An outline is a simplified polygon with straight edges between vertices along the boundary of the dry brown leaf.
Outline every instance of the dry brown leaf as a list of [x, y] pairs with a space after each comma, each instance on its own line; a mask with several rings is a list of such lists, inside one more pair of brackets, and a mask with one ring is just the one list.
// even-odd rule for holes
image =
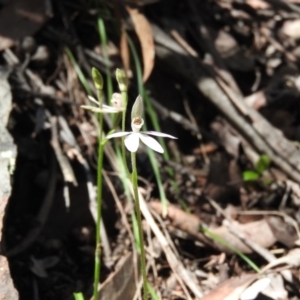
[[265, 271], [279, 265], [284, 264], [290, 265], [292, 266], [299, 267], [300, 265], [300, 248], [297, 248], [293, 249], [286, 255], [273, 261], [263, 268], [263, 271]]
[[298, 19], [294, 20], [289, 20], [285, 22], [284, 23], [282, 27], [281, 32], [288, 37], [294, 39], [299, 39], [300, 37], [300, 20]]
[[260, 293], [263, 291], [270, 285], [271, 279], [267, 277], [262, 277], [264, 278], [260, 278], [254, 282], [243, 291], [240, 296], [240, 300], [245, 300], [256, 299], [259, 293]]
[[296, 230], [298, 230], [297, 228], [297, 224], [295, 224], [293, 219], [289, 219], [287, 215], [285, 218], [284, 218], [276, 216], [268, 216], [267, 219], [269, 225], [273, 233], [276, 238], [276, 240], [289, 248], [292, 248], [295, 244], [296, 240], [299, 238]]
[[143, 71], [143, 83], [147, 80], [151, 73], [154, 65], [155, 49], [153, 36], [152, 31], [150, 24], [144, 15], [138, 10], [127, 7], [127, 10], [131, 18], [134, 25], [135, 30], [140, 42], [142, 51], [143, 61], [144, 70]]
[[[254, 242], [263, 248], [267, 248], [273, 245], [277, 241], [268, 223], [264, 218], [262, 220], [241, 224], [237, 222], [233, 222], [234, 226], [248, 237]], [[202, 223], [200, 219], [195, 215], [187, 213], [173, 205], [169, 204], [168, 207], [167, 215], [171, 220], [173, 226], [203, 241], [203, 236], [200, 229]], [[243, 253], [251, 253], [254, 251], [237, 237], [225, 226], [221, 226], [214, 228], [208, 228], [210, 232], [216, 234], [237, 250]], [[151, 202], [150, 207], [160, 214], [162, 214], [162, 204], [159, 202]], [[215, 247], [227, 253], [233, 253], [228, 247], [216, 242]]]
[[136, 267], [133, 260], [133, 253], [129, 253], [120, 259], [122, 260], [117, 264], [122, 265], [118, 269], [107, 278], [101, 285], [99, 292], [99, 300], [114, 299], [114, 300], [133, 299], [136, 291], [136, 286], [135, 273], [134, 268]]
[[[267, 278], [271, 279], [270, 280], [270, 285], [265, 288], [261, 293], [262, 294], [268, 299], [277, 300], [288, 300], [288, 293], [285, 287], [285, 283], [282, 274], [270, 273]], [[284, 272], [285, 274], [287, 270], [285, 270]]]
[[240, 277], [233, 277], [225, 281], [221, 284], [215, 289], [211, 292], [202, 298], [202, 300], [239, 300], [240, 296], [240, 294], [244, 291], [246, 287], [250, 285], [258, 276], [257, 274], [246, 274], [248, 275], [243, 275]]
[[34, 34], [44, 23], [47, 19], [45, 12], [45, 2], [40, 0], [39, 1], [33, 0], [12, 0], [0, 11], [0, 51], [5, 49], [14, 45], [16, 41], [26, 36]]
[[[201, 224], [201, 220], [195, 215], [187, 213], [173, 205], [169, 204], [167, 208], [167, 214], [168, 218], [172, 221], [172, 225], [177, 228], [192, 235], [198, 235]], [[151, 201], [149, 204], [151, 208], [157, 212], [157, 213], [162, 214], [163, 210], [161, 202], [155, 201]]]
[[126, 32], [124, 28], [122, 27], [121, 31], [120, 46], [120, 53], [123, 64], [124, 70], [126, 75], [127, 74], [130, 66], [130, 57], [129, 53], [128, 44], [126, 36]]
[[247, 0], [246, 3], [254, 9], [262, 9], [262, 10], [270, 8], [270, 6], [266, 1], [260, 0]]
[[[241, 224], [237, 222], [233, 222], [234, 226], [241, 232], [254, 242], [260, 246], [264, 248], [268, 248], [274, 244], [277, 241], [268, 223], [265, 219], [260, 219], [262, 220], [247, 223], [245, 224]], [[210, 229], [210, 231], [217, 235], [221, 237], [233, 247], [243, 253], [247, 253], [248, 254], [254, 251], [249, 247], [229, 230], [226, 226], [218, 226], [220, 227]], [[218, 243], [217, 245], [219, 249], [226, 252], [230, 252], [228, 248]]]

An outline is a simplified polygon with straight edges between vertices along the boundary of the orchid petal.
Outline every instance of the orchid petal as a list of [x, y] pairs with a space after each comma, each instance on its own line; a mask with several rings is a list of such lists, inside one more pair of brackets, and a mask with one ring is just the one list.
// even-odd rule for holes
[[153, 150], [158, 152], [163, 154], [164, 150], [160, 144], [153, 138], [144, 134], [139, 133], [139, 136], [143, 143]]
[[131, 118], [132, 120], [138, 117], [141, 118], [142, 118], [144, 110], [143, 101], [142, 97], [139, 94], [135, 101], [132, 107], [131, 116]]
[[106, 137], [107, 139], [121, 137], [131, 134], [130, 132], [118, 132], [110, 134]]
[[139, 146], [139, 134], [137, 133], [131, 133], [125, 138], [124, 142], [127, 149], [131, 152], [136, 152]]
[[98, 113], [102, 112], [100, 108], [98, 107], [85, 105], [81, 105], [80, 107], [85, 109], [90, 110], [94, 112]]
[[81, 105], [81, 107], [85, 109], [90, 110], [97, 113], [117, 113], [121, 111], [121, 110], [116, 108], [105, 105], [102, 105], [102, 108], [98, 107], [85, 105]]
[[120, 107], [110, 106], [103, 104], [102, 103], [102, 108], [99, 102], [94, 97], [90, 96], [88, 96], [89, 100], [94, 103], [98, 106], [100, 107], [98, 108], [99, 107], [90, 106], [82, 105], [83, 108], [91, 110], [95, 112], [104, 113], [116, 113], [120, 112], [124, 110], [124, 108]]
[[110, 106], [103, 104], [102, 106], [103, 110], [106, 110], [104, 111], [115, 113], [120, 112], [124, 110], [125, 109], [121, 108]]
[[159, 132], [153, 131], [145, 131], [147, 132], [143, 132], [141, 133], [157, 136], [162, 137], [166, 137], [174, 139], [176, 139], [178, 138], [171, 135]]
[[93, 102], [99, 106], [100, 105], [99, 101], [98, 101], [93, 97], [89, 95], [88, 96], [89, 100], [92, 102]]

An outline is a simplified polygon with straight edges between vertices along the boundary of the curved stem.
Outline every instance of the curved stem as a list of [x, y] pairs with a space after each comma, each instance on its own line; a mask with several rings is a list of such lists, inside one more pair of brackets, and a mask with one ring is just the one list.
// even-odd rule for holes
[[147, 276], [146, 271], [146, 259], [145, 254], [144, 243], [142, 227], [141, 215], [139, 199], [138, 190], [137, 174], [136, 161], [136, 157], [135, 153], [131, 153], [132, 169], [132, 182], [135, 200], [135, 206], [137, 218], [138, 227], [139, 239], [140, 248], [141, 262], [141, 269], [143, 280], [143, 292], [144, 290], [143, 298], [144, 300], [148, 300]]

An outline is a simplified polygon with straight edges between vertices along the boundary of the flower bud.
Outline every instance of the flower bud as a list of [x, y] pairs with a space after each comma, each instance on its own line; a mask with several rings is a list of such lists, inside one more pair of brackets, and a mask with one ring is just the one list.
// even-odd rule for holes
[[94, 83], [95, 86], [97, 90], [102, 90], [103, 88], [103, 79], [101, 74], [97, 69], [93, 67], [92, 70], [92, 76]]
[[131, 113], [131, 118], [132, 120], [137, 117], [142, 117], [143, 115], [144, 109], [143, 104], [143, 100], [141, 96], [139, 95], [136, 99], [134, 104], [133, 105]]
[[119, 87], [120, 91], [123, 92], [127, 92], [127, 89], [128, 81], [124, 71], [120, 70], [121, 69], [116, 69], [116, 77]]

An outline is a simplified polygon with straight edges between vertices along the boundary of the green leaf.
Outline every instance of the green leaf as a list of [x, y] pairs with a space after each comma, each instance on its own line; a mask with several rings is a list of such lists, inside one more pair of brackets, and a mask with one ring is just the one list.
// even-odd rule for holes
[[243, 180], [246, 181], [254, 181], [259, 179], [260, 175], [260, 174], [255, 171], [249, 170], [245, 171], [243, 173]]
[[257, 163], [256, 164], [256, 172], [260, 174], [261, 174], [269, 168], [271, 162], [270, 158], [267, 155], [263, 154], [265, 155], [261, 155]]

